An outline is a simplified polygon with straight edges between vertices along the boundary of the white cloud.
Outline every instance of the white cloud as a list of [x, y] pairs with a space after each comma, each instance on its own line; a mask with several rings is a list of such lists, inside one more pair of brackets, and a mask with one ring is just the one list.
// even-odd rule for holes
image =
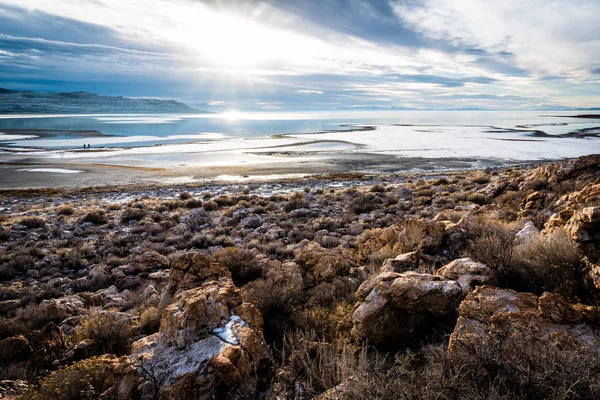
[[395, 3], [395, 12], [414, 29], [432, 38], [447, 41], [457, 45], [482, 49], [490, 53], [509, 52], [514, 54], [514, 58], [508, 61], [540, 75], [551, 74], [567, 74], [573, 77], [581, 77], [588, 74], [591, 66], [600, 58], [600, 2], [595, 0], [440, 0], [424, 0], [419, 6], [409, 5], [399, 2]]

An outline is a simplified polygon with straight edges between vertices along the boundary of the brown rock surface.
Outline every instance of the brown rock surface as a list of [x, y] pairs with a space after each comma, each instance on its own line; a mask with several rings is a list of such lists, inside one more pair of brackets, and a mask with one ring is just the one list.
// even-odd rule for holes
[[[217, 281], [206, 282], [202, 286], [184, 291], [176, 295], [171, 303], [163, 311], [159, 332], [139, 340], [132, 345], [131, 364], [138, 367], [123, 379], [126, 389], [119, 388], [119, 392], [131, 396], [136, 390], [144, 398], [159, 395], [167, 399], [185, 398], [191, 394], [198, 399], [209, 399], [214, 397], [217, 383], [231, 388], [257, 376], [258, 365], [267, 359], [266, 346], [262, 337], [262, 319], [257, 309], [249, 303], [245, 303], [240, 290], [236, 288], [230, 278], [223, 277]], [[160, 382], [157, 388], [154, 382]]]
[[459, 318], [455, 329], [450, 338], [448, 353], [453, 363], [460, 365], [477, 363], [475, 356], [477, 349], [487, 345], [502, 346], [498, 349], [502, 357], [513, 358], [519, 357], [517, 344], [523, 346], [523, 339], [531, 346], [538, 346], [541, 355], [544, 347], [550, 345], [560, 346], [577, 345], [583, 348], [596, 349], [600, 346], [600, 331], [597, 324], [599, 312], [596, 308], [580, 305], [571, 305], [559, 296], [551, 293], [545, 293], [539, 297], [530, 293], [519, 293], [512, 290], [483, 286], [470, 293], [461, 304], [459, 308]]

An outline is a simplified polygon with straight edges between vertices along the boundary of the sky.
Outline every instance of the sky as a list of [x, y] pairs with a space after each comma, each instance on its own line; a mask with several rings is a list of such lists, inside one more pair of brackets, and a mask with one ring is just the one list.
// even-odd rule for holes
[[377, 108], [455, 109], [472, 108], [515, 110], [569, 107], [600, 107], [600, 0], [587, 0], [193, 0], [0, 0], [0, 88], [43, 91], [87, 91], [100, 94], [174, 99], [209, 109], [270, 110], [315, 110]]

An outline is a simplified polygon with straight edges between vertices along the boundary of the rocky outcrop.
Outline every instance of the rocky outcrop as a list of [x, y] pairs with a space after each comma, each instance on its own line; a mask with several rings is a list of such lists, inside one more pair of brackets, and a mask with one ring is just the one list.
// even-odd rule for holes
[[132, 345], [131, 364], [135, 367], [120, 383], [119, 394], [130, 398], [136, 390], [144, 398], [152, 398], [179, 399], [193, 393], [196, 399], [213, 399], [218, 387], [233, 388], [244, 382], [258, 377], [260, 367], [268, 359], [266, 347], [262, 335], [262, 318], [259, 311], [252, 305], [244, 302], [241, 291], [235, 287], [231, 279], [225, 277], [179, 293], [163, 311], [159, 332], [139, 340]]
[[170, 264], [169, 277], [169, 281], [162, 293], [159, 309], [163, 309], [169, 304], [175, 295], [189, 289], [195, 288], [208, 281], [218, 279], [222, 277], [231, 277], [230, 272], [219, 262], [214, 260], [199, 252], [186, 252], [175, 257]]
[[331, 248], [325, 248], [313, 241], [308, 243], [303, 243], [295, 252], [295, 257], [294, 261], [300, 268], [302, 275], [318, 282], [330, 281], [337, 277], [348, 275], [351, 269], [358, 266], [351, 251], [340, 247]]
[[384, 261], [383, 265], [380, 270], [380, 272], [396, 272], [400, 273], [408, 271], [413, 271], [417, 270], [419, 263], [419, 257], [417, 252], [410, 252], [401, 254], [392, 259], [388, 259]]
[[592, 243], [600, 241], [600, 207], [587, 207], [582, 210], [574, 213], [565, 226], [571, 237], [575, 241], [579, 243]]
[[535, 181], [544, 180], [551, 183], [561, 182], [568, 179], [588, 173], [593, 173], [600, 170], [600, 154], [593, 155], [576, 158], [561, 162], [545, 165], [537, 168], [530, 172], [519, 185], [520, 190], [530, 187]]
[[597, 326], [600, 321], [600, 312], [595, 308], [587, 306], [570, 304], [559, 296], [548, 292], [539, 297], [530, 293], [519, 293], [512, 290], [483, 286], [470, 293], [461, 304], [459, 308], [459, 318], [450, 339], [448, 350], [451, 361], [456, 365], [471, 365], [476, 368], [477, 355], [490, 350], [497, 351], [502, 359], [519, 359], [519, 348], [525, 345], [534, 353], [543, 354], [548, 345], [562, 348], [576, 346], [583, 349], [597, 349], [600, 344], [600, 331]]
[[3, 362], [16, 361], [23, 361], [29, 358], [33, 354], [33, 350], [28, 340], [22, 335], [17, 335], [0, 341], [0, 358]]
[[455, 318], [457, 307], [466, 294], [477, 285], [493, 282], [493, 273], [484, 265], [465, 258], [456, 260], [437, 271], [436, 275], [419, 273], [411, 271], [402, 273], [384, 272], [365, 281], [355, 293], [358, 301], [352, 316], [352, 335], [357, 338], [366, 339], [375, 344], [388, 344], [398, 341], [411, 340], [415, 334], [427, 326], [429, 322], [439, 322], [445, 318]]
[[475, 262], [469, 258], [461, 258], [453, 261], [438, 270], [435, 274], [446, 279], [456, 281], [465, 295], [476, 288], [476, 286], [495, 283], [495, 273], [488, 267], [481, 263]]

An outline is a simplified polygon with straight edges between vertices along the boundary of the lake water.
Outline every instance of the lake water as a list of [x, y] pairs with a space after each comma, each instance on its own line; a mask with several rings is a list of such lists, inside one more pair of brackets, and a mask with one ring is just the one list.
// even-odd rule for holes
[[[346, 124], [383, 125], [388, 124], [452, 126], [467, 126], [496, 127], [510, 129], [537, 129], [553, 135], [600, 126], [600, 120], [588, 120], [567, 117], [579, 113], [575, 111], [545, 112], [431, 111], [405, 111], [345, 112], [298, 113], [239, 113], [184, 115], [82, 115], [60, 116], [0, 116], [0, 130], [52, 130], [55, 137], [48, 139], [8, 140], [12, 136], [0, 135], [0, 140], [6, 144], [31, 147], [78, 148], [87, 143], [101, 147], [144, 146], [159, 144], [188, 142], [198, 140], [217, 140], [239, 138], [255, 138], [278, 134], [312, 133], [336, 130], [349, 130], [353, 127]], [[73, 137], [73, 131], [97, 131], [107, 136], [84, 139]]]
[[[320, 156], [364, 153], [401, 158], [456, 158], [478, 160], [525, 161], [567, 158], [600, 152], [600, 119], [586, 119], [570, 117], [585, 112], [569, 111], [554, 112], [422, 111], [348, 112], [310, 113], [235, 113], [191, 115], [84, 115], [58, 116], [0, 116], [0, 159], [17, 162], [34, 157], [52, 159], [56, 162], [93, 162], [122, 165], [171, 167], [175, 166], [246, 165], [264, 163], [290, 162], [293, 157]], [[82, 151], [83, 144], [90, 144], [93, 151]]]

